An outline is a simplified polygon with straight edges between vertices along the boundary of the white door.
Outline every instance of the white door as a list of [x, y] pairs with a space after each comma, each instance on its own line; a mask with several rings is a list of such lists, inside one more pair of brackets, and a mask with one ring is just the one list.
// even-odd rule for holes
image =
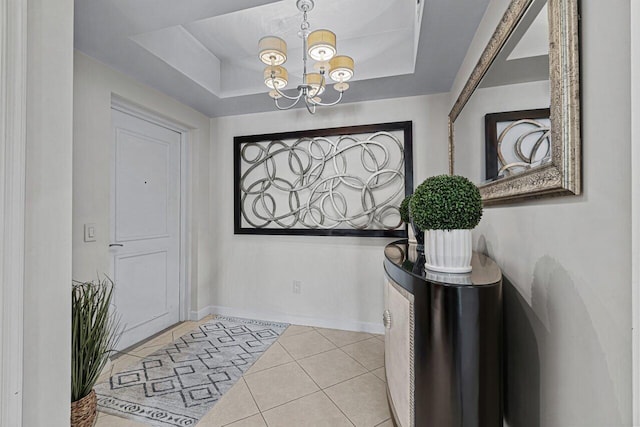
[[113, 109], [112, 113], [113, 125], [114, 151], [111, 203], [111, 238], [110, 251], [112, 255], [113, 278], [115, 283], [114, 305], [125, 329], [117, 349], [124, 349], [179, 321], [180, 289], [180, 133]]

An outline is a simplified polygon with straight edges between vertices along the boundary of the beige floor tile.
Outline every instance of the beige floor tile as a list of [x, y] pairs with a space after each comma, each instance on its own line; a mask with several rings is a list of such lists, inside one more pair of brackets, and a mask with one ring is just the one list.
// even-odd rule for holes
[[100, 425], [101, 422], [104, 422], [104, 419], [110, 416], [110, 415], [107, 414], [98, 410], [97, 412], [97, 416], [95, 426]]
[[142, 348], [148, 347], [152, 347], [169, 344], [173, 342], [173, 337], [172, 330], [168, 330], [157, 336], [147, 341], [142, 343], [134, 348], [129, 350], [129, 351]]
[[111, 376], [111, 371], [107, 372], [103, 372], [98, 378], [96, 382], [96, 384], [98, 384], [109, 380]]
[[198, 328], [200, 326], [195, 322], [188, 321], [182, 323], [171, 330], [173, 342], [182, 336]]
[[311, 378], [307, 375], [297, 363], [293, 362], [287, 364], [251, 374], [246, 375], [244, 378], [251, 392], [261, 411], [266, 410], [312, 393], [319, 390]]
[[361, 332], [348, 331], [332, 329], [316, 328], [317, 331], [337, 346], [340, 347], [374, 337], [372, 334]]
[[98, 383], [105, 381], [110, 378], [112, 371], [113, 366], [113, 362], [111, 360], [107, 360], [107, 362], [105, 366], [97, 380], [97, 384]]
[[176, 328], [168, 330], [148, 341], [142, 343], [136, 346], [131, 348], [125, 349], [124, 353], [130, 355], [138, 357], [145, 357], [158, 350], [170, 344], [174, 341], [173, 337], [173, 333]]
[[128, 351], [127, 354], [141, 358], [146, 357], [168, 345], [169, 344], [158, 344], [160, 345], [149, 346], [137, 347], [133, 349]]
[[297, 361], [302, 367], [321, 388], [325, 388], [367, 372], [366, 368], [339, 349], [328, 351]]
[[94, 427], [148, 427], [148, 425], [142, 423], [127, 419], [110, 415], [104, 413], [98, 412], [98, 417]]
[[278, 341], [294, 359], [298, 360], [307, 357], [336, 348], [337, 347], [324, 337], [314, 330], [296, 335], [285, 337], [281, 337]]
[[261, 415], [259, 414], [247, 418], [227, 425], [226, 427], [267, 427]]
[[372, 371], [372, 373], [386, 383], [386, 377], [385, 368], [383, 367], [377, 369]]
[[267, 411], [262, 414], [269, 427], [291, 427], [295, 426], [314, 427], [351, 427], [352, 424], [323, 392], [318, 392]]
[[377, 425], [376, 427], [394, 427], [394, 425], [390, 418], [382, 423]]
[[290, 325], [283, 333], [280, 338], [285, 337], [292, 336], [307, 332], [313, 331], [315, 329], [312, 327], [308, 326], [294, 325]]
[[375, 338], [379, 339], [379, 340], [384, 342], [385, 338], [385, 335], [383, 334], [377, 334], [376, 333]]
[[209, 322], [213, 319], [213, 315], [209, 315], [195, 322], [197, 325], [198, 326]]
[[293, 361], [293, 359], [278, 342], [276, 342], [270, 346], [265, 353], [260, 356], [258, 360], [254, 363], [246, 373], [249, 374], [270, 368], [288, 363]]
[[368, 373], [328, 388], [325, 391], [331, 399], [347, 416], [357, 427], [370, 427], [375, 426], [390, 417], [385, 388], [385, 384], [378, 378], [372, 374]]
[[223, 396], [213, 407], [200, 421], [197, 425], [200, 427], [220, 427], [251, 416], [260, 413], [244, 380], [240, 379], [231, 389], [226, 392]]
[[354, 358], [368, 369], [370, 370], [374, 370], [380, 367], [384, 366], [384, 343], [375, 338], [372, 338], [367, 340], [348, 345], [341, 349]]

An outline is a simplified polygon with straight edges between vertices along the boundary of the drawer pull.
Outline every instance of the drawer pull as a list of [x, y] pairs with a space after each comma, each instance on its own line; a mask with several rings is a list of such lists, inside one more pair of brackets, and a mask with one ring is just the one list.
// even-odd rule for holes
[[390, 329], [391, 327], [391, 314], [389, 310], [385, 310], [383, 314], [383, 323], [385, 327], [385, 328]]

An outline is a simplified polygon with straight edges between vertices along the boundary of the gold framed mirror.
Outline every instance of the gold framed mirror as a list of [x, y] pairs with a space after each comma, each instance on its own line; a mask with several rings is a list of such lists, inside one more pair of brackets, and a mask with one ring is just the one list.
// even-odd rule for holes
[[579, 56], [579, 27], [578, 0], [512, 0], [449, 114], [449, 172], [466, 176], [478, 185], [485, 205], [515, 201], [552, 195], [576, 195], [581, 193], [581, 162]]

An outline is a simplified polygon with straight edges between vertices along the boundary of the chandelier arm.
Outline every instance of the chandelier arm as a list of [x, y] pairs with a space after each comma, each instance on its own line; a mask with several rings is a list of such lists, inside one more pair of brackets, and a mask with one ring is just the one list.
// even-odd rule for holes
[[287, 106], [282, 106], [278, 103], [278, 99], [274, 99], [274, 102], [276, 106], [279, 110], [288, 110], [294, 107], [299, 102], [300, 98], [299, 96], [294, 102]]
[[326, 106], [332, 106], [337, 104], [342, 100], [343, 94], [345, 92], [340, 91], [342, 92], [339, 92], [339, 96], [337, 100], [333, 102], [330, 103], [314, 102], [315, 105]]
[[303, 93], [299, 92], [298, 96], [294, 97], [287, 95], [283, 92], [278, 89], [275, 79], [273, 76], [271, 77], [274, 90], [282, 97], [291, 100], [298, 101], [302, 95], [302, 94]]
[[315, 114], [316, 109], [316, 105], [314, 104], [310, 105], [308, 98], [305, 98], [305, 104], [306, 108], [310, 114]]

